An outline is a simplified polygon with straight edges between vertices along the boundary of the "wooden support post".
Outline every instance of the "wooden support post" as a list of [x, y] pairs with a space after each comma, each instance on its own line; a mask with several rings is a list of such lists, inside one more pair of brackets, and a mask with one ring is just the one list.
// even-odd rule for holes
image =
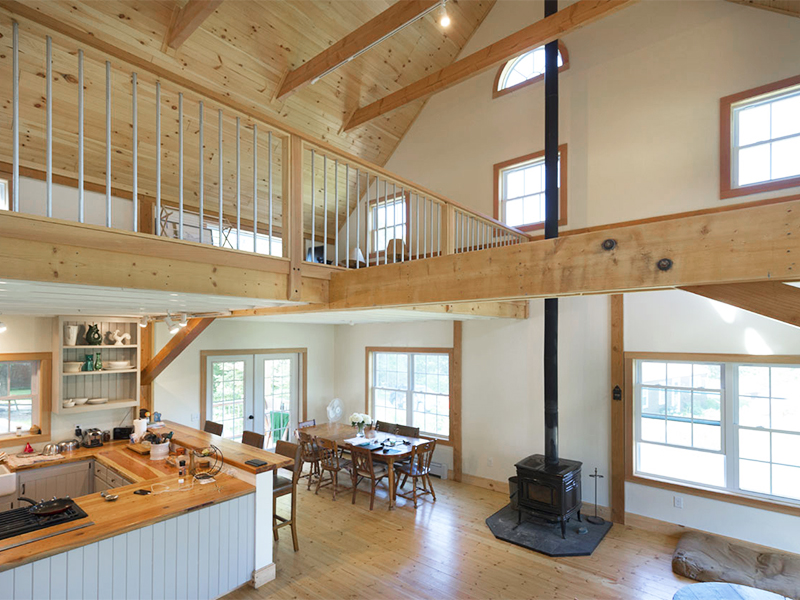
[[150, 385], [160, 373], [164, 371], [181, 353], [188, 346], [216, 319], [212, 317], [190, 319], [186, 327], [182, 329], [172, 337], [169, 341], [147, 365], [142, 369], [141, 376], [141, 385]]
[[448, 203], [444, 205], [442, 231], [442, 253], [446, 255], [455, 254], [455, 216], [456, 212], [454, 206]]
[[[155, 325], [152, 321], [146, 328], [139, 328], [140, 358], [140, 365], [149, 365], [153, 357], [155, 343]], [[142, 381], [140, 395], [140, 408], [152, 412], [154, 408], [153, 388], [151, 383], [145, 384]]]
[[304, 245], [303, 234], [303, 141], [297, 136], [293, 134], [288, 142], [290, 147], [288, 155], [292, 158], [287, 164], [290, 178], [288, 205], [287, 203], [288, 212], [284, 212], [284, 216], [289, 224], [284, 226], [289, 233], [289, 247], [290, 269], [288, 291], [288, 300], [300, 301], [301, 293], [301, 282]]
[[460, 482], [462, 478], [462, 413], [461, 409], [462, 401], [462, 334], [463, 325], [461, 321], [453, 321], [453, 360], [451, 378], [451, 426], [450, 439], [453, 449], [453, 480]]
[[610, 490], [611, 520], [616, 523], [625, 524], [625, 454], [630, 450], [625, 447], [625, 408], [624, 395], [625, 391], [624, 356], [624, 296], [620, 294], [611, 295], [611, 399], [611, 483]]

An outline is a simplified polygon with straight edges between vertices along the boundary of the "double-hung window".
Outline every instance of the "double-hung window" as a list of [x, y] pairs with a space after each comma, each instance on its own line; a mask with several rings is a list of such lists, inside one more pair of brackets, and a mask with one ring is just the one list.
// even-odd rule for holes
[[405, 245], [407, 237], [407, 198], [401, 193], [386, 196], [370, 203], [369, 208], [370, 252], [374, 253], [386, 251], [391, 240], [400, 240]]
[[446, 439], [450, 436], [450, 378], [452, 353], [448, 350], [417, 352], [383, 351], [375, 350], [370, 353], [371, 372], [369, 381], [371, 416], [375, 419], [419, 428], [422, 433]]
[[[494, 182], [495, 192], [494, 217], [505, 224], [523, 231], [530, 231], [544, 227], [545, 215], [545, 153], [541, 151], [499, 163], [494, 165]], [[567, 144], [559, 146], [558, 180], [559, 184], [559, 225], [567, 225], [567, 192], [566, 188]]]
[[800, 186], [800, 76], [730, 96], [721, 100], [722, 121], [721, 144], [721, 194], [722, 198]]
[[33, 425], [40, 426], [44, 435], [49, 435], [50, 389], [50, 378], [52, 359], [50, 354], [44, 353], [34, 354], [0, 354], [0, 445], [18, 444], [17, 427], [23, 438], [30, 439], [30, 430]]
[[667, 355], [658, 358], [636, 359], [632, 360], [633, 388], [634, 475], [718, 489], [731, 493], [800, 504], [800, 364], [788, 364], [734, 360], [674, 360]]

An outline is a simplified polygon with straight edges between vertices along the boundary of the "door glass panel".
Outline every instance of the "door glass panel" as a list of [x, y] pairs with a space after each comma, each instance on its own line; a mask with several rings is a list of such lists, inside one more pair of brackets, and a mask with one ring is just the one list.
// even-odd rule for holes
[[273, 447], [278, 440], [288, 440], [291, 420], [292, 378], [292, 362], [290, 358], [264, 359], [264, 429], [267, 447]]
[[222, 437], [238, 441], [240, 440], [244, 429], [245, 403], [245, 360], [240, 360], [212, 362], [212, 375], [211, 420], [223, 424]]

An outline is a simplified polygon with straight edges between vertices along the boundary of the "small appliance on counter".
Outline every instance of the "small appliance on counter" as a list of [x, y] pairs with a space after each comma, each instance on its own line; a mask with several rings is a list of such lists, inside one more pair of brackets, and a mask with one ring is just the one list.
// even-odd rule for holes
[[131, 435], [133, 432], [133, 427], [113, 427], [113, 440], [129, 440]]
[[91, 428], [84, 431], [82, 441], [82, 446], [87, 448], [98, 447], [103, 445], [103, 432], [99, 429], [95, 428]]

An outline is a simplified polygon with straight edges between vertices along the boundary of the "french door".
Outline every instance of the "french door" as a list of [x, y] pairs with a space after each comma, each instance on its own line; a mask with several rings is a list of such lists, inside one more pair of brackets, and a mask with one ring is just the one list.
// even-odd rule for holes
[[300, 364], [301, 358], [299, 354], [258, 353], [254, 354], [206, 356], [206, 419], [223, 424], [222, 437], [240, 442], [244, 430], [265, 434], [265, 448], [273, 448], [278, 440], [287, 440], [297, 426], [300, 401]]

